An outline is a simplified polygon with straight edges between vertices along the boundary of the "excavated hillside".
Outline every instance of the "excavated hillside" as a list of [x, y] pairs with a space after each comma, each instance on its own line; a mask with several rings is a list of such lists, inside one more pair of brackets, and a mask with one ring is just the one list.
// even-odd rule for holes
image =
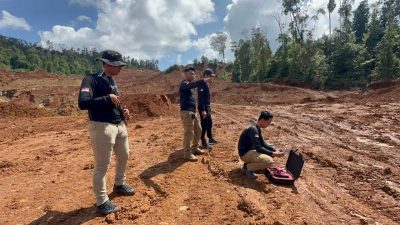
[[[122, 101], [131, 110], [133, 117], [128, 123], [131, 153], [129, 161], [127, 182], [138, 191], [132, 198], [110, 195], [114, 202], [123, 208], [118, 212], [104, 217], [96, 213], [92, 188], [93, 159], [88, 131], [87, 113], [77, 108], [77, 97], [82, 76], [69, 77], [41, 72], [25, 73], [15, 73], [0, 69], [0, 197], [3, 208], [0, 213], [0, 224], [149, 224], [164, 225], [183, 224], [282, 225], [305, 224], [353, 224], [394, 225], [400, 222], [400, 84], [396, 83], [365, 92], [347, 91], [325, 92], [274, 84], [234, 84], [217, 79], [211, 86], [213, 102], [214, 131], [219, 142], [209, 154], [202, 156], [199, 162], [194, 163], [183, 161], [182, 140], [183, 133], [179, 115], [179, 97], [177, 88], [183, 75], [178, 71], [165, 75], [146, 70], [126, 70], [116, 79], [122, 93]], [[260, 111], [267, 109], [275, 115], [271, 126], [264, 131], [264, 137], [279, 148], [299, 148], [306, 160], [302, 175], [295, 185], [290, 187], [273, 185], [260, 173], [256, 181], [248, 179], [240, 170], [241, 165], [236, 148], [238, 137], [242, 129], [255, 119]], [[112, 188], [115, 163], [113, 159], [107, 179], [109, 193]], [[286, 158], [276, 160], [277, 165], [285, 165]]]

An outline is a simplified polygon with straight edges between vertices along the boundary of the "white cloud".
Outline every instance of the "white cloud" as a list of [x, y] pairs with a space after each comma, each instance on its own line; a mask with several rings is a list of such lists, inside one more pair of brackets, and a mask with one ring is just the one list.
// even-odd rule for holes
[[176, 58], [176, 64], [180, 65], [182, 62], [182, 55], [180, 54], [178, 54]]
[[[249, 38], [249, 30], [254, 27], [260, 27], [265, 31], [272, 48], [276, 49], [278, 45], [276, 40], [280, 32], [278, 24], [274, 17], [276, 15], [280, 15], [282, 22], [286, 23], [286, 28], [288, 27], [289, 21], [289, 17], [285, 15], [281, 14], [283, 8], [279, 0], [232, 0], [232, 3], [227, 6], [227, 14], [224, 19], [225, 29], [230, 35], [233, 40], [237, 40], [241, 38]], [[315, 27], [314, 37], [319, 37], [329, 32], [329, 24], [328, 13], [325, 15], [320, 15]], [[327, 13], [327, 0], [311, 0], [308, 2], [309, 6], [309, 12], [310, 17], [316, 14], [316, 13], [319, 8], [323, 8]], [[339, 26], [339, 16], [337, 12], [339, 5], [339, 1], [336, 2], [337, 6], [332, 16], [332, 29]], [[353, 10], [357, 8], [359, 4], [362, 0], [355, 0], [353, 6]], [[309, 29], [314, 28], [314, 22], [312, 21], [309, 25]], [[377, 2], [379, 0], [368, 0], [369, 4]]]
[[92, 19], [90, 17], [83, 15], [81, 15], [77, 17], [77, 20], [83, 22], [92, 22]]
[[[217, 51], [213, 50], [212, 46], [210, 45], [210, 41], [211, 37], [215, 35], [217, 33], [214, 33], [198, 39], [192, 42], [192, 44], [193, 48], [199, 52], [198, 58], [202, 57], [200, 56], [205, 56], [210, 59], [217, 59], [221, 60], [222, 58]], [[230, 49], [231, 38], [230, 38], [229, 34], [226, 33], [228, 36], [227, 44], [227, 48], [225, 52], [225, 60], [228, 61], [232, 61], [234, 58], [233, 54]]]
[[22, 29], [28, 31], [32, 30], [31, 29], [31, 26], [28, 24], [24, 18], [21, 18], [13, 16], [12, 14], [4, 10], [2, 10], [2, 17], [0, 20], [0, 29], [9, 28]]
[[150, 1], [144, 0], [85, 0], [83, 1], [71, 0], [70, 3], [77, 3], [89, 6], [95, 6], [98, 11], [98, 18], [95, 29], [86, 27], [76, 30], [72, 27], [57, 25], [53, 27], [51, 31], [38, 32], [41, 38], [41, 44], [46, 46], [47, 40], [75, 47], [94, 47], [99, 50], [110, 49], [115, 49], [126, 55], [138, 58], [160, 58], [172, 52], [183, 52], [189, 49], [191, 45], [191, 37], [198, 34], [194, 25], [203, 24], [212, 21], [214, 10], [214, 3], [210, 0], [198, 0], [195, 2], [184, 0], [154, 0]]

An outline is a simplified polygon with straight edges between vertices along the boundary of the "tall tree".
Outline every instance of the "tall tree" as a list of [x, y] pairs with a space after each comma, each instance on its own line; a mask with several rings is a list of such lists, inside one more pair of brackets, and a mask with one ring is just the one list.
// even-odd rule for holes
[[354, 12], [353, 26], [353, 30], [355, 35], [356, 43], [359, 44], [363, 42], [363, 38], [364, 36], [368, 31], [369, 9], [370, 11], [369, 6], [367, 0], [363, 0], [358, 7]]
[[261, 28], [256, 28], [252, 29], [252, 38], [251, 42], [252, 46], [252, 54], [253, 52], [252, 59], [252, 73], [255, 77], [256, 79], [255, 80], [259, 82], [264, 79], [263, 78], [263, 74], [266, 74], [267, 71], [272, 57], [272, 52], [270, 48], [268, 40], [262, 32]]
[[332, 38], [332, 32], [331, 19], [331, 15], [335, 8], [336, 8], [336, 4], [335, 0], [329, 0], [329, 2], [327, 6], [329, 14], [329, 30], [330, 38]]
[[381, 40], [384, 34], [382, 27], [380, 25], [379, 17], [379, 13], [377, 5], [374, 5], [373, 8], [372, 13], [368, 27], [368, 32], [366, 36], [365, 43], [365, 45], [368, 51], [374, 56], [375, 54], [375, 49], [378, 44]]
[[210, 43], [211, 47], [220, 54], [223, 58], [223, 62], [225, 63], [225, 51], [227, 47], [227, 43], [228, 37], [226, 33], [222, 32], [219, 32], [212, 36], [211, 35]]
[[350, 19], [351, 15], [352, 5], [354, 2], [354, 0], [342, 0], [341, 3], [339, 10], [340, 20], [341, 27], [340, 34], [341, 32], [342, 41], [346, 42], [350, 40], [350, 37], [352, 29], [352, 24]]
[[303, 0], [282, 0], [283, 11], [285, 15], [289, 15], [290, 17], [291, 22], [289, 24], [289, 29], [294, 39], [298, 42], [303, 42], [305, 38], [304, 34], [305, 34], [307, 26], [307, 22], [309, 18], [308, 11], [307, 2], [309, 1]]

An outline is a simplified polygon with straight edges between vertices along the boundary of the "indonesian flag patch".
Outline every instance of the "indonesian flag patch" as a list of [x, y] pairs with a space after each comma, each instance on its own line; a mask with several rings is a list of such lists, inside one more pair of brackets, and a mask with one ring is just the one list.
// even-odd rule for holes
[[81, 90], [81, 92], [90, 92], [90, 88], [88, 87], [82, 87]]

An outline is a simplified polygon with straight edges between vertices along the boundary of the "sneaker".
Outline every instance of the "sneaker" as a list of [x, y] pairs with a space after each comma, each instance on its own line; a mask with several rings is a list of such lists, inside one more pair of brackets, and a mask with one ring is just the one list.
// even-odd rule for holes
[[210, 138], [209, 140], [209, 144], [212, 145], [218, 144], [218, 141], [213, 138]]
[[202, 155], [206, 153], [205, 151], [200, 149], [198, 146], [193, 146], [191, 152], [192, 150], [192, 154], [197, 155]]
[[198, 161], [198, 158], [189, 151], [185, 153], [184, 158], [189, 161], [194, 162]]
[[247, 165], [246, 163], [244, 164], [243, 165], [241, 169], [246, 175], [248, 177], [252, 179], [256, 179], [257, 177], [257, 176], [254, 172], [247, 169]]
[[107, 214], [113, 213], [119, 210], [119, 207], [118, 206], [113, 204], [109, 199], [108, 201], [107, 201], [101, 205], [97, 206], [97, 212], [98, 212], [104, 215], [109, 215]]
[[127, 185], [117, 185], [119, 186], [114, 185], [113, 191], [116, 193], [123, 195], [130, 196], [135, 194], [135, 190]]

